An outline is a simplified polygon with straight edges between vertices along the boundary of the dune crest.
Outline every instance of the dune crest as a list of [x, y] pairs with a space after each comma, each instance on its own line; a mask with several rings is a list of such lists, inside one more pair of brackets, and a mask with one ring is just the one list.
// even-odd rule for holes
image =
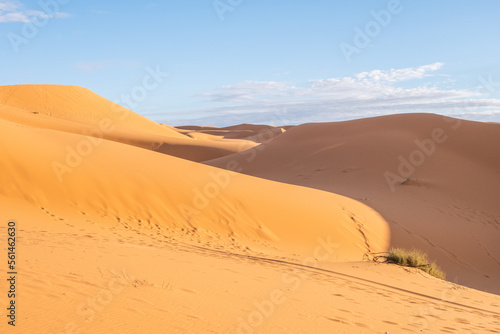
[[80, 134], [94, 138], [110, 140], [140, 147], [190, 160], [199, 161], [220, 157], [253, 147], [255, 143], [249, 140], [207, 140], [185, 136], [169, 126], [161, 125], [150, 120], [96, 94], [85, 88], [74, 86], [50, 85], [16, 85], [16, 86], [0, 86], [0, 104], [2, 108], [1, 118], [30, 126]]
[[[7, 241], [7, 222], [16, 226], [17, 314], [16, 327], [3, 323], [9, 333], [302, 333], [465, 332], [500, 331], [500, 297], [430, 277], [420, 270], [362, 260], [369, 253], [386, 251], [393, 242], [390, 227], [402, 243], [401, 233], [370, 206], [377, 202], [401, 207], [401, 214], [417, 215], [426, 210], [418, 196], [425, 187], [439, 188], [456, 179], [451, 175], [440, 183], [419, 174], [396, 185], [398, 194], [411, 188], [416, 209], [395, 196], [381, 202], [370, 200], [389, 191], [362, 173], [374, 172], [383, 180], [380, 168], [371, 158], [383, 153], [372, 148], [362, 156], [352, 155], [352, 144], [366, 143], [366, 137], [349, 137], [356, 132], [377, 131], [370, 121], [365, 129], [362, 123], [334, 125], [308, 125], [289, 128], [242, 125], [223, 129], [205, 128], [176, 128], [152, 123], [129, 111], [129, 123], [118, 120], [108, 109], [110, 102], [78, 87], [40, 86], [32, 87], [0, 87], [0, 185], [0, 240]], [[250, 168], [287, 181], [305, 180], [303, 186], [277, 182], [194, 162], [227, 155], [224, 167]], [[366, 191], [360, 201], [331, 192], [332, 183], [337, 190]], [[497, 160], [474, 152], [488, 176]], [[490, 250], [481, 227], [471, 230], [485, 250]], [[403, 128], [393, 131], [411, 139], [414, 134]], [[413, 228], [397, 220], [403, 230], [416, 233]], [[341, 140], [332, 140], [332, 128], [337, 134], [347, 136]], [[430, 239], [437, 248], [454, 249]], [[459, 149], [478, 150], [473, 145]], [[483, 273], [485, 269], [479, 263], [476, 268]], [[486, 128], [482, 135], [491, 138]]]
[[297, 126], [269, 142], [250, 150], [207, 162], [208, 165], [231, 169], [246, 174], [282, 182], [333, 192], [359, 200], [381, 213], [391, 226], [392, 244], [397, 247], [408, 248], [414, 247], [425, 251], [445, 269], [450, 280], [489, 291], [500, 292], [500, 245], [496, 241], [500, 236], [500, 207], [498, 203], [500, 190], [500, 124], [472, 122], [429, 114], [403, 114], [332, 123], [314, 123]]
[[[222, 170], [110, 140], [104, 139], [95, 147], [87, 136], [59, 130], [41, 128], [0, 120], [4, 158], [0, 163], [3, 172], [0, 177], [4, 187], [0, 191], [5, 196], [23, 199], [35, 206], [61, 212], [71, 211], [106, 217], [114, 224], [136, 226], [146, 224], [154, 231], [157, 226], [176, 229], [191, 234], [216, 233], [218, 238], [227, 239], [247, 245], [271, 246], [286, 252], [310, 252], [318, 245], [318, 238], [333, 238], [339, 246], [335, 253], [338, 260], [361, 260], [366, 252], [387, 250], [389, 239], [387, 225], [379, 215], [362, 204], [344, 197], [316, 190], [276, 183]], [[59, 99], [53, 97], [55, 107], [47, 103], [42, 109], [49, 114], [60, 107]], [[97, 109], [89, 117], [98, 120]], [[80, 119], [85, 125], [93, 122], [84, 122], [84, 114]], [[38, 149], [30, 153], [33, 146]], [[86, 110], [80, 105], [78, 110]]]

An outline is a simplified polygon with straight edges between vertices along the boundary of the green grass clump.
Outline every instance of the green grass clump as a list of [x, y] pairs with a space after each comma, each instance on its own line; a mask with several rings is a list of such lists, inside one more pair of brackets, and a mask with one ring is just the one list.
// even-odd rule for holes
[[430, 262], [426, 253], [414, 249], [410, 251], [398, 248], [392, 248], [387, 257], [387, 261], [393, 263], [404, 266], [414, 267], [419, 269], [433, 276], [441, 279], [445, 279], [445, 275], [443, 271], [437, 266], [435, 262]]

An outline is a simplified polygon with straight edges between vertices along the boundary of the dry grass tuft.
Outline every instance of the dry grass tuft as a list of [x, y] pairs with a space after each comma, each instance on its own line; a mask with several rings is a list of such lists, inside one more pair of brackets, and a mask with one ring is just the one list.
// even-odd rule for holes
[[411, 250], [410, 251], [398, 248], [392, 248], [387, 257], [387, 261], [393, 263], [404, 266], [414, 267], [419, 269], [433, 276], [441, 279], [445, 279], [445, 275], [443, 271], [437, 266], [435, 262], [430, 262], [427, 255], [423, 252], [415, 249]]

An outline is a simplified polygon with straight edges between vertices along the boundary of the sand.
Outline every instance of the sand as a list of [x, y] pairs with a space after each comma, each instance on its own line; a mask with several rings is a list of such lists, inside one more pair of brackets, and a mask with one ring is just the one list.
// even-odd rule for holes
[[500, 294], [500, 208], [499, 204], [500, 191], [500, 124], [471, 122], [429, 114], [403, 114], [335, 123], [307, 124], [295, 127], [269, 143], [258, 147], [258, 153], [252, 156], [248, 151], [207, 162], [207, 164], [226, 168], [229, 161], [239, 172], [264, 178], [323, 190], [344, 195], [358, 200], [379, 212], [390, 224], [392, 243], [395, 247], [417, 248], [425, 251], [443, 267], [450, 279], [475, 288]]
[[[209, 166], [197, 162], [224, 156], [246, 168], [243, 161], [234, 160], [235, 154], [258, 161], [272, 152], [273, 145], [292, 140], [305, 126], [283, 128], [245, 125], [221, 129], [191, 127], [179, 129], [154, 123], [83, 88], [63, 86], [0, 86], [0, 144], [2, 151], [0, 162], [0, 237], [6, 257], [7, 223], [15, 220], [17, 228], [17, 316], [15, 328], [1, 323], [2, 332], [43, 333], [306, 333], [464, 332], [500, 331], [500, 300], [498, 296], [437, 279], [418, 270], [364, 260], [368, 254], [386, 251], [398, 236], [391, 221], [371, 203], [315, 186], [284, 183]], [[295, 159], [299, 162], [307, 157], [299, 144], [295, 143]], [[292, 165], [280, 170], [284, 175], [297, 168]], [[290, 164], [278, 155], [275, 163]], [[496, 161], [484, 159], [485, 168]], [[2, 293], [2, 304], [8, 303], [6, 293]], [[242, 151], [245, 145], [255, 151]], [[127, 117], [119, 119], [122, 111]]]
[[142, 116], [116, 104], [82, 87], [50, 85], [23, 85], [19, 86], [0, 86], [0, 105], [2, 105], [2, 118], [20, 124], [89, 136], [123, 143], [191, 160], [198, 161], [215, 158], [247, 149], [257, 145], [253, 141], [245, 140], [213, 140], [209, 142], [185, 136], [170, 126], [158, 124]]

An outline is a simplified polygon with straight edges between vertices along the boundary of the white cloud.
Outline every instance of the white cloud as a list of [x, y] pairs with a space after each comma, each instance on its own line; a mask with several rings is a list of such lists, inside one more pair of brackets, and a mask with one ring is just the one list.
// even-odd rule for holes
[[[67, 18], [71, 17], [71, 14], [63, 12], [59, 12], [55, 13], [54, 17], [57, 18]], [[49, 16], [50, 18], [50, 15]]]
[[404, 81], [414, 79], [420, 79], [426, 76], [429, 76], [428, 72], [432, 72], [440, 69], [443, 65], [443, 63], [437, 62], [436, 63], [422, 66], [415, 68], [396, 69], [392, 69], [388, 71], [375, 70], [368, 72], [363, 72], [355, 75], [356, 79], [361, 80], [368, 80], [377, 82], [380, 81], [393, 82]]
[[[230, 119], [230, 123], [256, 122], [271, 123], [277, 114], [286, 109], [286, 117], [282, 117], [280, 124], [297, 124], [307, 122], [322, 122], [405, 112], [427, 112], [470, 115], [481, 112], [496, 116], [500, 119], [500, 100], [477, 94], [480, 90], [458, 89], [444, 89], [426, 83], [424, 79], [433, 75], [443, 67], [442, 62], [412, 68], [377, 70], [356, 74], [350, 77], [329, 78], [312, 80], [305, 86], [298, 86], [291, 83], [271, 81], [246, 81], [226, 86], [199, 95], [205, 102], [214, 103], [212, 107], [192, 111], [193, 116], [203, 114], [209, 116], [199, 120], [199, 124], [216, 125], [228, 125], [226, 121]], [[399, 83], [410, 80], [416, 81], [403, 85]], [[187, 119], [175, 122], [192, 123]]]
[[30, 23], [38, 19], [55, 18], [65, 18], [70, 17], [70, 14], [61, 12], [52, 13], [48, 13], [40, 10], [36, 10], [26, 9], [22, 3], [17, 0], [0, 0], [0, 23], [15, 22]]
[[[420, 79], [429, 76], [428, 72], [436, 71], [443, 66], [442, 62], [429, 65], [421, 66], [416, 68], [394, 69], [387, 71], [377, 70], [356, 74], [351, 77], [334, 78], [311, 80], [308, 87], [299, 87], [283, 82], [268, 81], [264, 82], [254, 81], [246, 81], [232, 85], [225, 86], [207, 93], [199, 94], [199, 96], [210, 102], [230, 102], [263, 101], [291, 98], [324, 99], [332, 100], [349, 98], [357, 100], [364, 100], [375, 97], [390, 96], [433, 94], [440, 91], [434, 88], [419, 87], [414, 89], [405, 89], [395, 86], [394, 83], [415, 79]], [[468, 93], [456, 91], [448, 91], [457, 96], [467, 97]]]
[[4, 12], [15, 11], [21, 4], [18, 2], [20, 1], [12, 0], [1, 0], [0, 3], [0, 11]]

